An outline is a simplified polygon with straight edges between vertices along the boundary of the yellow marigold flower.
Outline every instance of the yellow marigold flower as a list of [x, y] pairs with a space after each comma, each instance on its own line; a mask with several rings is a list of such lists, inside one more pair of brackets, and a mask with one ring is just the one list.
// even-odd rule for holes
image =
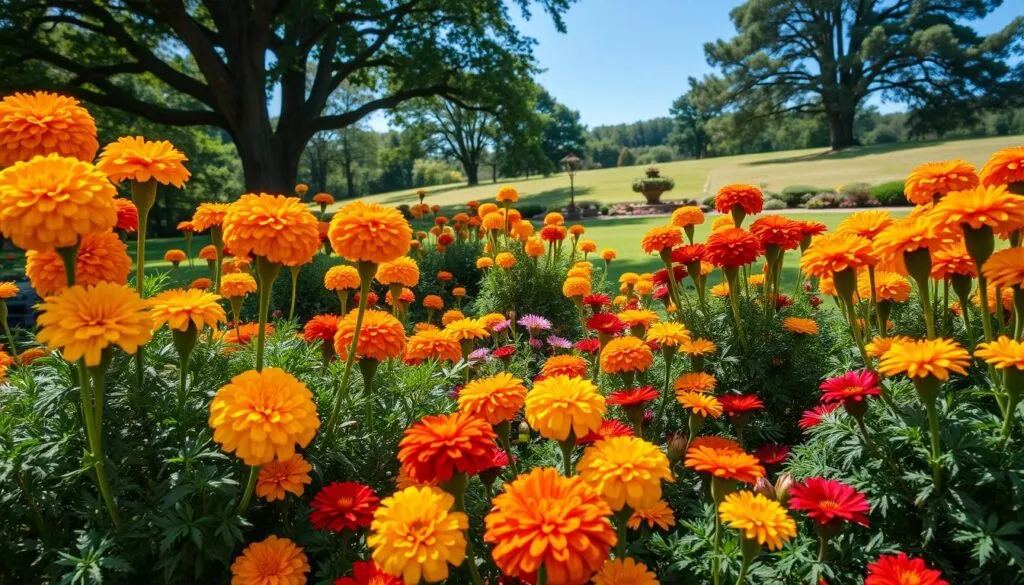
[[570, 277], [564, 281], [562, 289], [563, 295], [568, 298], [585, 296], [591, 294], [591, 284], [588, 279], [579, 277]]
[[839, 234], [844, 233], [856, 235], [871, 240], [881, 232], [892, 224], [893, 220], [889, 212], [880, 210], [867, 210], [853, 213], [848, 216], [838, 225], [835, 233]]
[[659, 320], [658, 314], [653, 311], [645, 309], [630, 309], [619, 312], [617, 315], [621, 321], [630, 327], [642, 326], [646, 328]]
[[500, 267], [507, 270], [513, 267], [516, 263], [516, 259], [514, 255], [510, 253], [506, 252], [500, 252], [495, 258], [495, 263]]
[[499, 211], [494, 211], [482, 217], [482, 227], [486, 230], [496, 230], [501, 231], [505, 229], [506, 219], [505, 214]]
[[489, 202], [481, 204], [477, 208], [477, 216], [481, 219], [488, 214], [498, 211], [500, 209], [496, 204]]
[[643, 296], [649, 295], [653, 290], [654, 286], [652, 281], [648, 280], [640, 280], [634, 286], [634, 290], [638, 295]]
[[420, 275], [417, 262], [408, 256], [402, 256], [392, 261], [382, 263], [378, 266], [376, 274], [376, 280], [384, 285], [400, 284], [405, 287], [415, 287], [418, 283]]
[[[126, 246], [114, 232], [88, 234], [82, 238], [78, 251], [76, 262], [76, 285], [89, 286], [103, 282], [111, 282], [124, 285], [132, 269], [132, 261], [126, 250]], [[25, 271], [33, 287], [41, 297], [49, 296], [66, 288], [67, 283], [63, 260], [55, 250], [50, 249], [43, 251], [30, 250], [26, 254], [26, 264]]]
[[360, 288], [360, 277], [356, 268], [346, 265], [338, 265], [330, 268], [326, 273], [324, 279], [325, 289], [330, 290], [337, 291]]
[[1012, 287], [1021, 288], [1024, 284], [1024, 248], [1014, 247], [1000, 250], [991, 255], [982, 268], [982, 273], [991, 285], [998, 287]]
[[215, 294], [196, 289], [175, 289], [162, 292], [149, 300], [154, 329], [158, 329], [166, 323], [171, 330], [186, 331], [192, 326], [199, 330], [206, 326], [216, 329], [217, 324], [226, 320], [225, 310], [217, 303], [222, 298]]
[[787, 542], [796, 536], [796, 523], [786, 512], [781, 504], [762, 495], [747, 491], [740, 491], [725, 496], [724, 500], [719, 506], [719, 516], [723, 524], [740, 531], [744, 538], [767, 546], [771, 550], [779, 550]]
[[220, 287], [220, 294], [225, 298], [243, 298], [248, 294], [257, 292], [257, 284], [253, 276], [247, 273], [236, 273], [232, 274], [226, 274], [222, 276]]
[[873, 262], [871, 242], [863, 237], [847, 233], [837, 233], [835, 234], [824, 234], [815, 238], [808, 249], [802, 253], [800, 264], [802, 269], [807, 273], [813, 276], [831, 278], [834, 273], [849, 269], [856, 270]]
[[712, 354], [718, 349], [712, 340], [697, 338], [683, 344], [679, 349], [684, 353], [694, 356], [703, 356]]
[[66, 289], [57, 295], [49, 297], [37, 307], [40, 312], [37, 322], [41, 328], [36, 338], [51, 350], [61, 350], [69, 363], [84, 358], [87, 367], [100, 365], [103, 350], [115, 344], [127, 353], [133, 354], [151, 338], [151, 319], [147, 309], [147, 303], [139, 297], [135, 291], [121, 284], [104, 282], [88, 287], [77, 285]]
[[564, 224], [564, 218], [561, 213], [555, 212], [550, 212], [546, 214], [544, 220], [544, 224], [549, 225], [560, 226]]
[[334, 251], [339, 255], [353, 262], [362, 261], [380, 264], [403, 256], [408, 252], [413, 231], [398, 209], [384, 207], [374, 203], [367, 204], [361, 201], [357, 201], [344, 206], [336, 212], [331, 221], [328, 236]]
[[979, 179], [973, 166], [969, 163], [959, 159], [949, 161], [926, 163], [915, 168], [908, 176], [905, 182], [904, 192], [908, 200], [916, 205], [924, 205], [931, 204], [935, 199], [953, 191], [959, 191], [975, 188], [979, 183]]
[[31, 93], [15, 93], [0, 101], [0, 168], [10, 166], [21, 161], [26, 161], [38, 155], [58, 154], [88, 162], [93, 160], [99, 147], [95, 121], [86, 109], [80, 105], [77, 99], [52, 93], [38, 91]]
[[486, 257], [477, 258], [476, 265], [477, 268], [483, 270], [487, 269], [493, 266], [494, 262], [492, 258], [484, 256]]
[[580, 475], [616, 512], [626, 506], [641, 508], [652, 506], [662, 498], [662, 480], [674, 482], [668, 459], [663, 451], [639, 436], [623, 436], [607, 437], [586, 449], [576, 468]]
[[226, 215], [231, 205], [224, 203], [202, 203], [197, 208], [193, 215], [192, 224], [195, 232], [203, 232], [212, 227], [222, 227]]
[[168, 141], [148, 141], [140, 136], [135, 137], [122, 137], [104, 147], [96, 166], [110, 177], [111, 182], [119, 183], [125, 180], [144, 182], [152, 180], [165, 185], [172, 185], [180, 189], [189, 178], [190, 173], [183, 164], [189, 159]]
[[588, 370], [588, 364], [587, 360], [578, 356], [567, 354], [562, 355], [554, 355], [546, 359], [541, 369], [541, 375], [548, 376], [554, 376], [561, 375], [571, 377], [586, 378]]
[[589, 281], [592, 274], [590, 270], [578, 267], [572, 267], [566, 274], [566, 278], [581, 278]]
[[904, 373], [911, 378], [923, 378], [931, 376], [943, 381], [948, 379], [950, 372], [966, 375], [965, 368], [969, 365], [970, 357], [969, 353], [953, 340], [941, 338], [927, 340], [914, 340], [893, 344], [880, 360], [879, 371], [888, 376]]
[[452, 309], [447, 311], [442, 315], [441, 320], [443, 326], [446, 326], [451, 323], [457, 321], [461, 320], [466, 319], [465, 315], [459, 310]]
[[704, 393], [713, 391], [716, 387], [717, 383], [715, 376], [701, 372], [692, 372], [680, 375], [675, 381], [673, 386], [677, 394], [693, 392]]
[[723, 407], [718, 399], [711, 395], [703, 392], [695, 391], [681, 391], [676, 389], [676, 398], [679, 404], [685, 409], [695, 414], [705, 417], [717, 418], [723, 414]]
[[922, 248], [939, 249], [953, 241], [950, 231], [950, 226], [945, 224], [936, 224], [926, 216], [920, 215], [913, 217], [909, 216], [898, 220], [877, 236], [873, 242], [873, 250], [876, 257], [880, 259], [899, 258], [905, 253], [914, 251]]
[[632, 336], [624, 336], [611, 339], [601, 351], [600, 358], [601, 371], [608, 374], [646, 371], [653, 363], [653, 354], [649, 346], [642, 340]]
[[564, 442], [571, 434], [576, 437], [582, 437], [600, 428], [606, 409], [605, 399], [592, 382], [586, 379], [559, 375], [548, 377], [535, 383], [525, 399], [526, 419], [529, 425], [546, 438]]
[[727, 282], [723, 282], [712, 286], [710, 290], [710, 294], [714, 297], [719, 298], [727, 298], [730, 294], [730, 288]]
[[705, 219], [704, 214], [700, 208], [696, 206], [684, 206], [676, 209], [672, 214], [671, 219], [672, 225], [681, 228], [689, 226], [704, 224]]
[[485, 337], [489, 335], [486, 325], [480, 319], [468, 318], [452, 320], [445, 324], [445, 330], [454, 340], [461, 341], [477, 339]]
[[526, 241], [524, 245], [524, 250], [527, 255], [534, 258], [544, 255], [546, 248], [545, 244], [538, 238], [534, 236], [530, 236]]
[[782, 322], [782, 327], [787, 330], [793, 333], [807, 335], [819, 334], [820, 330], [816, 321], [810, 318], [790, 317], [785, 317]]
[[1024, 370], [1024, 343], [1005, 336], [1001, 336], [992, 342], [979, 343], [974, 355], [997, 369], [1015, 368], [1019, 370]]
[[262, 193], [258, 194], [245, 194], [230, 206], [223, 220], [223, 239], [225, 246], [237, 255], [245, 256], [251, 254], [265, 258], [269, 261], [287, 266], [300, 266], [311, 261], [320, 248], [319, 230], [316, 218], [298, 198]]
[[[356, 358], [361, 359], [372, 359], [380, 362], [401, 355], [405, 348], [406, 341], [404, 325], [389, 312], [367, 309], [364, 314], [356, 349]], [[352, 310], [339, 321], [334, 341], [335, 350], [340, 360], [347, 359], [349, 349], [353, 341], [358, 310]]]
[[754, 287], [763, 287], [766, 279], [766, 276], [763, 274], [754, 274], [749, 276], [747, 280], [749, 286]]
[[499, 313], [488, 313], [479, 318], [480, 320], [488, 330], [493, 330], [494, 326], [506, 320], [505, 316]]
[[0, 282], [0, 300], [10, 299], [18, 296], [20, 290], [17, 284], [13, 282], [8, 281], [4, 282]]
[[617, 257], [617, 251], [611, 248], [602, 249], [601, 256], [604, 261], [609, 262]]
[[619, 280], [619, 284], [631, 285], [635, 285], [640, 279], [639, 274], [632, 272], [627, 272], [620, 275]]
[[659, 585], [656, 575], [648, 569], [644, 563], [635, 561], [630, 557], [607, 560], [592, 580], [593, 585]]
[[597, 244], [592, 240], [586, 239], [588, 240], [581, 240], [579, 243], [579, 250], [582, 252], [587, 254], [596, 252], [597, 248]]
[[660, 253], [664, 250], [673, 248], [684, 243], [682, 233], [679, 228], [673, 225], [668, 226], [657, 226], [649, 230], [641, 239], [641, 248], [647, 253]]
[[[910, 282], [906, 278], [895, 272], [875, 270], [875, 299], [896, 302], [907, 302], [912, 289]], [[862, 300], [871, 299], [871, 282], [866, 273], [861, 273], [858, 278], [858, 294]]]
[[608, 518], [612, 511], [596, 492], [578, 477], [564, 478], [553, 468], [537, 468], [504, 485], [503, 493], [494, 498], [492, 509], [485, 518], [484, 541], [494, 545], [492, 557], [503, 574], [535, 583], [538, 570], [543, 564], [550, 585], [584, 585], [608, 557], [611, 548], [617, 541], [615, 531]]
[[649, 528], [657, 527], [662, 530], [667, 530], [676, 524], [673, 511], [665, 500], [660, 500], [653, 505], [645, 508], [635, 508], [631, 516], [627, 522], [627, 527], [633, 530], [638, 530], [642, 523], [646, 522]]
[[265, 499], [269, 502], [285, 499], [287, 492], [299, 497], [304, 494], [304, 486], [312, 483], [312, 479], [309, 474], [313, 467], [298, 453], [289, 459], [284, 461], [275, 460], [261, 466], [255, 490], [256, 495]]
[[283, 461], [295, 456], [295, 446], [306, 447], [315, 435], [320, 425], [312, 394], [303, 383], [281, 369], [268, 367], [260, 371], [250, 370], [235, 376], [217, 391], [211, 403], [208, 424], [214, 431], [214, 439], [225, 452], [233, 453], [249, 466], [265, 465], [275, 459]]
[[910, 338], [905, 336], [890, 336], [888, 337], [876, 337], [869, 342], [865, 347], [866, 351], [870, 357], [881, 358], [894, 344], [914, 341]]
[[306, 585], [306, 574], [311, 570], [302, 548], [296, 546], [291, 540], [271, 535], [263, 541], [251, 544], [236, 558], [231, 567], [232, 578], [231, 585], [267, 585], [271, 583], [278, 585]]
[[711, 224], [711, 229], [712, 233], [728, 229], [735, 228], [736, 226], [731, 215], [725, 214], [714, 219]]
[[518, 201], [519, 195], [518, 191], [511, 185], [503, 185], [498, 191], [496, 198], [497, 201], [505, 203], [514, 203]]
[[646, 341], [655, 343], [661, 347], [680, 347], [684, 344], [690, 341], [690, 332], [683, 324], [675, 322], [659, 322], [651, 325], [646, 333]]
[[985, 164], [980, 172], [982, 185], [990, 186], [1007, 185], [1024, 182], [1024, 146], [1005, 148], [994, 153]]
[[455, 503], [454, 497], [434, 487], [408, 487], [381, 501], [373, 520], [367, 540], [374, 561], [387, 573], [401, 577], [407, 585], [416, 585], [422, 580], [431, 583], [443, 581], [449, 577], [448, 565], [460, 566], [465, 558], [466, 545], [465, 532], [468, 528], [467, 514], [451, 510]]
[[700, 275], [705, 276], [709, 275], [714, 269], [714, 265], [709, 262], [705, 261], [701, 261], [700, 266]]
[[447, 333], [436, 329], [429, 330], [418, 330], [416, 334], [409, 338], [406, 345], [404, 358], [407, 363], [416, 364], [429, 359], [434, 359], [441, 361], [457, 362], [462, 358], [460, 344]]
[[117, 215], [114, 199], [116, 190], [103, 173], [87, 162], [52, 154], [45, 157], [37, 157], [29, 161], [16, 163], [0, 172], [0, 231], [20, 248], [28, 250], [41, 250], [73, 246], [86, 234], [110, 231], [115, 226]]
[[466, 413], [485, 419], [491, 426], [513, 419], [524, 405], [527, 392], [522, 380], [514, 377], [505, 371], [493, 376], [469, 381], [459, 392], [458, 401], [459, 409]]
[[946, 228], [966, 225], [975, 230], [987, 226], [1000, 235], [1024, 227], [1024, 196], [1013, 194], [1003, 185], [977, 187], [979, 188], [950, 193], [937, 204], [927, 215], [927, 220], [934, 225]]

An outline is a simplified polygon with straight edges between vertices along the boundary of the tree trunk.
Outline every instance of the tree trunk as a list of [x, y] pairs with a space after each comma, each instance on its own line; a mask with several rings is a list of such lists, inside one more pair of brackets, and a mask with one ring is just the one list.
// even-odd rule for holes
[[838, 109], [825, 112], [830, 135], [830, 142], [832, 150], [837, 151], [853, 146], [860, 145], [854, 135], [854, 121], [855, 113], [853, 109], [846, 111], [842, 109]]
[[343, 131], [342, 136], [342, 147], [343, 169], [346, 181], [346, 198], [354, 198], [356, 194], [355, 192], [354, 179], [352, 168], [353, 161], [347, 133]]
[[461, 161], [466, 175], [468, 186], [473, 186], [478, 185], [479, 181], [478, 176], [478, 163], [474, 161]]

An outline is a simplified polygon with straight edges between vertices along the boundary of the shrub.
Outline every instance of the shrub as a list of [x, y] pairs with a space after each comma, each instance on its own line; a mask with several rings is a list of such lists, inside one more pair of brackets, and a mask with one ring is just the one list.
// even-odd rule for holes
[[[422, 257], [416, 257], [420, 270], [420, 283], [415, 290], [417, 298], [410, 310], [410, 318], [414, 320], [425, 320], [426, 314], [422, 307], [421, 301], [426, 295], [433, 294], [439, 295], [444, 299], [446, 308], [454, 307], [454, 298], [451, 294], [452, 287], [460, 286], [466, 288], [468, 298], [462, 299], [463, 305], [477, 296], [482, 275], [480, 270], [474, 265], [483, 252], [483, 242], [472, 239], [465, 241], [458, 241], [449, 246], [444, 256], [433, 250], [426, 251]], [[437, 280], [436, 275], [441, 270], [452, 272], [453, 280], [447, 283], [443, 283]]]
[[904, 181], [891, 181], [876, 185], [870, 188], [870, 192], [871, 196], [884, 206], [906, 206], [910, 205], [904, 193]]
[[839, 197], [834, 193], [828, 192], [813, 195], [806, 203], [806, 207], [810, 209], [833, 208], [838, 206], [839, 202]]
[[805, 202], [812, 196], [821, 193], [827, 192], [827, 189], [803, 185], [786, 186], [780, 193], [782, 200], [786, 202], [787, 206], [792, 207], [796, 207]]
[[763, 207], [766, 210], [777, 210], [786, 209], [787, 207], [785, 202], [779, 199], [765, 199]]
[[[297, 280], [295, 316], [299, 323], [303, 323], [313, 316], [326, 313], [335, 314], [339, 313], [340, 307], [336, 292], [324, 288], [324, 276], [330, 267], [343, 263], [342, 259], [333, 253], [329, 256], [318, 252], [311, 263], [301, 267]], [[271, 311], [281, 311], [284, 317], [288, 317], [291, 294], [291, 271], [285, 266], [271, 289]], [[256, 321], [258, 308], [255, 295], [248, 295], [246, 308], [249, 312], [243, 312], [247, 321]]]
[[705, 206], [709, 208], [715, 208], [715, 203], [716, 195], [709, 195], [701, 200], [701, 203]]
[[650, 153], [653, 157], [653, 161], [657, 163], [665, 163], [673, 161], [674, 155], [672, 149], [666, 146], [657, 146], [651, 149]]
[[610, 211], [610, 209], [607, 205], [603, 205], [602, 207], [601, 205], [600, 211], [601, 215], [605, 216], [609, 215]]
[[527, 203], [525, 204], [517, 205], [516, 209], [519, 210], [523, 218], [532, 218], [543, 215], [547, 211], [547, 207], [537, 204]]
[[632, 166], [636, 164], [636, 155], [629, 148], [624, 146], [621, 150], [618, 157], [617, 166], [621, 167], [628, 166]]

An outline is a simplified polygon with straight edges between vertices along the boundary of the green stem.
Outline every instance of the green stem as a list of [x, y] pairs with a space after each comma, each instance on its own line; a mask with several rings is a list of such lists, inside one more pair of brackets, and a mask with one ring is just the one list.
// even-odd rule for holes
[[[360, 262], [361, 275], [360, 294], [352, 342], [349, 347], [343, 372], [339, 393], [335, 400], [331, 415], [328, 420], [325, 432], [325, 441], [330, 444], [341, 410], [341, 405], [349, 390], [348, 385], [358, 345], [359, 334], [367, 304], [367, 299], [372, 278], [375, 273], [375, 266], [369, 265], [373, 270]], [[363, 276], [363, 272], [368, 273]]]
[[260, 466], [251, 466], [248, 480], [241, 500], [236, 510], [236, 514], [245, 514], [250, 504], [252, 498], [259, 474]]
[[717, 510], [717, 504], [714, 512], [715, 522], [715, 526], [713, 552], [712, 564], [713, 582], [714, 585], [720, 585], [721, 581], [720, 566], [720, 557], [722, 536], [721, 533], [721, 522]]
[[0, 320], [11, 351], [11, 355], [15, 364], [20, 363], [19, 356], [13, 336], [8, 324], [6, 305], [3, 300], [0, 300], [0, 307], [2, 314]]
[[741, 566], [736, 585], [742, 585], [745, 583], [748, 570], [750, 563], [744, 556], [741, 563]]
[[918, 285], [919, 301], [924, 315], [926, 326], [926, 331], [928, 339], [932, 339], [936, 338], [935, 320], [931, 304], [930, 291], [927, 278], [915, 279]]
[[294, 318], [296, 302], [297, 284], [297, 280], [299, 272], [298, 267], [291, 267], [290, 271], [291, 273], [291, 292], [290, 299], [289, 318], [288, 316], [289, 321], [293, 320]]
[[873, 370], [873, 365], [870, 358], [867, 353], [857, 322], [856, 314], [853, 304], [852, 298], [843, 298], [842, 302], [845, 306], [846, 311], [854, 340], [858, 348], [865, 366], [869, 370]]
[[626, 556], [628, 533], [628, 521], [632, 513], [631, 508], [627, 505], [620, 511], [615, 514], [616, 519], [617, 531], [616, 558], [621, 559]]
[[92, 388], [89, 390], [89, 373], [83, 360], [79, 360], [78, 369], [82, 387], [83, 405], [83, 413], [85, 413], [87, 432], [99, 491], [117, 532], [121, 532], [122, 524], [105, 469], [105, 457], [102, 440], [102, 423], [106, 364], [104, 363], [92, 370]]
[[936, 491], [940, 491], [942, 484], [942, 471], [940, 459], [941, 455], [941, 449], [939, 433], [939, 426], [936, 402], [934, 399], [925, 402], [929, 428], [932, 457], [933, 484]]
[[735, 325], [742, 348], [746, 354], [748, 348], [739, 308], [739, 289], [737, 285], [737, 274], [735, 268], [725, 272], [730, 291], [729, 298]]
[[563, 475], [568, 478], [573, 476], [572, 461], [572, 452], [575, 445], [575, 438], [574, 434], [571, 430], [568, 438], [563, 441], [559, 441], [559, 445], [563, 456]]
[[672, 395], [671, 384], [671, 379], [672, 363], [675, 353], [665, 354], [665, 363], [666, 367], [665, 382], [657, 417], [650, 427], [655, 431], [663, 426], [665, 413], [670, 395]]
[[828, 540], [823, 536], [819, 536], [819, 542], [818, 563], [824, 563], [826, 559], [827, 555], [828, 545]]
[[538, 569], [537, 578], [537, 585], [548, 585], [548, 579], [546, 567], [542, 563]]
[[259, 317], [256, 353], [256, 371], [262, 371], [264, 364], [264, 358], [266, 339], [266, 326], [268, 319], [272, 285], [280, 273], [280, 265], [269, 261], [262, 257], [256, 256], [257, 273], [259, 277]]

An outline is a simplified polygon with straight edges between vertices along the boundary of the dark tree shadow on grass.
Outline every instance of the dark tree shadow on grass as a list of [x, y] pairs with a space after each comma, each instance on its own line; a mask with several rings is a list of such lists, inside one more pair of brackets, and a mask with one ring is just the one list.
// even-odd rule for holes
[[824, 151], [816, 153], [780, 157], [768, 159], [764, 159], [743, 163], [742, 166], [759, 166], [773, 164], [854, 159], [864, 156], [885, 154], [902, 151], [936, 146], [953, 142], [952, 140], [933, 140], [929, 141], [907, 142], [846, 148], [840, 151]]

